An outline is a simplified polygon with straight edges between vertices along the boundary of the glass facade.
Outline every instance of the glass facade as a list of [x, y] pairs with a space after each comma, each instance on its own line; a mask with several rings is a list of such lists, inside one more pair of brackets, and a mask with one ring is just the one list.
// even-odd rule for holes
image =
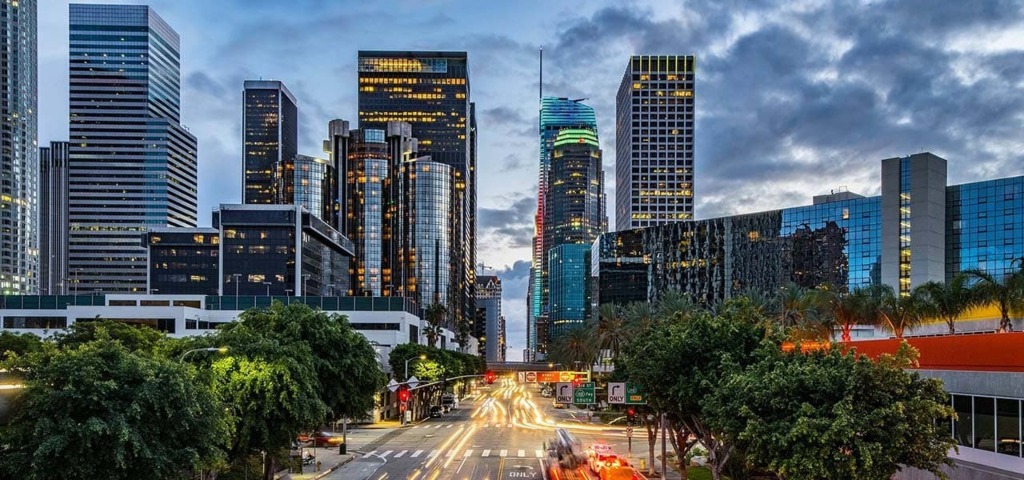
[[899, 203], [899, 219], [900, 223], [899, 240], [899, 263], [898, 267], [899, 283], [898, 292], [902, 295], [909, 295], [911, 287], [911, 195], [912, 179], [911, 172], [911, 159], [908, 157], [900, 159], [899, 172], [899, 190], [900, 194]]
[[1015, 269], [1014, 261], [1024, 257], [1024, 176], [951, 186], [946, 189], [947, 216], [946, 235], [946, 274], [947, 280], [960, 271], [975, 268], [984, 270], [999, 278]]
[[390, 176], [390, 157], [384, 131], [376, 129], [353, 130], [346, 170], [346, 196], [344, 200], [346, 216], [351, 239], [355, 245], [356, 251], [350, 267], [352, 279], [350, 295], [361, 296], [382, 296], [384, 289], [384, 258], [385, 186], [393, 180]]
[[592, 251], [591, 266], [593, 302], [597, 304], [607, 303], [623, 306], [633, 302], [645, 302], [648, 298], [648, 285], [650, 258], [643, 253], [643, 231], [639, 229], [602, 234], [594, 244]]
[[957, 443], [962, 446], [1018, 457], [1022, 457], [1022, 427], [1024, 418], [1020, 399], [958, 394], [951, 394], [951, 404], [958, 417], [951, 421], [951, 432]]
[[68, 265], [68, 142], [51, 142], [49, 147], [39, 147], [39, 220], [40, 294], [49, 295], [65, 294], [69, 290]]
[[574, 327], [585, 324], [589, 316], [591, 305], [589, 282], [590, 260], [590, 244], [564, 244], [552, 248], [549, 254], [550, 308], [547, 334], [550, 342]]
[[70, 94], [69, 201], [69, 275], [76, 279], [78, 290], [118, 293], [144, 293], [147, 279], [146, 249], [139, 239], [144, 230], [156, 227], [195, 227], [197, 220], [197, 139], [180, 125], [180, 66], [178, 34], [148, 6], [135, 5], [70, 4], [69, 65]]
[[219, 231], [215, 229], [156, 229], [143, 235], [149, 250], [149, 270], [148, 294], [190, 294], [217, 295], [219, 284]]
[[616, 100], [616, 230], [623, 230], [675, 222], [693, 218], [694, 165], [695, 55], [667, 55], [649, 56], [631, 56], [620, 84]]
[[0, 283], [0, 292], [7, 294], [36, 294], [39, 288], [40, 265], [37, 220], [39, 172], [37, 161], [38, 150], [37, 23], [37, 0], [0, 2], [0, 22], [3, 28], [0, 43], [3, 55], [0, 59], [0, 136], [3, 147], [0, 151], [0, 175], [4, 179], [0, 184]]
[[280, 191], [276, 173], [282, 164], [295, 158], [297, 154], [297, 111], [296, 100], [282, 82], [276, 81], [244, 81], [243, 102], [243, 164], [244, 168], [243, 189], [243, 204], [292, 204], [292, 197]]
[[505, 361], [505, 332], [501, 307], [502, 287], [500, 278], [492, 275], [479, 275], [476, 277], [477, 283], [477, 294], [476, 305], [478, 313], [470, 334], [479, 340], [479, 355], [492, 363]]
[[[451, 193], [454, 169], [450, 166], [422, 157], [407, 164], [408, 182], [411, 195], [412, 214], [411, 219], [414, 240], [413, 253], [417, 260], [416, 266], [415, 284], [410, 286], [411, 291], [415, 293], [424, 309], [434, 303], [446, 304], [450, 299], [452, 275], [453, 271], [451, 264], [456, 259], [452, 250], [452, 232], [453, 200]], [[450, 322], [443, 326], [451, 329], [454, 325]]]
[[280, 164], [277, 170], [278, 188], [281, 197], [277, 203], [301, 205], [324, 221], [331, 221], [334, 215], [335, 201], [337, 190], [337, 180], [334, 167], [328, 160], [299, 154]]

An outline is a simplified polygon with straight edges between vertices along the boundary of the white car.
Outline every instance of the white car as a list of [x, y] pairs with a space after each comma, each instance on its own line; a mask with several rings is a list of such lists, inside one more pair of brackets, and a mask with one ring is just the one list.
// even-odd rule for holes
[[603, 468], [612, 467], [619, 467], [624, 465], [625, 463], [617, 454], [608, 452], [609, 453], [596, 453], [589, 458], [588, 462], [591, 470], [595, 473], [600, 473]]

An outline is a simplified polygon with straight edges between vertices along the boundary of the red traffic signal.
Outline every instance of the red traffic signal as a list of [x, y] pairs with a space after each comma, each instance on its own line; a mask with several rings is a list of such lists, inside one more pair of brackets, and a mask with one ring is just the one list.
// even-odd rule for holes
[[487, 384], [493, 384], [496, 378], [495, 372], [489, 371], [485, 373], [485, 380]]
[[398, 397], [400, 401], [404, 402], [408, 400], [410, 395], [409, 390], [406, 388], [401, 388], [398, 392]]

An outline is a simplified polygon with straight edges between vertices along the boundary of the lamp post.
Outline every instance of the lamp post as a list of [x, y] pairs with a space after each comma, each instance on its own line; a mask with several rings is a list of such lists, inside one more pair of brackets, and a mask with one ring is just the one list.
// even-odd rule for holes
[[405, 361], [405, 378], [407, 381], [409, 377], [408, 370], [409, 361], [417, 359], [424, 360], [428, 359], [426, 354], [421, 354], [421, 355], [410, 358]]
[[273, 284], [270, 282], [262, 282], [266, 287], [266, 296], [270, 297], [270, 286]]
[[204, 348], [200, 348], [189, 350], [183, 353], [179, 359], [179, 362], [182, 363], [187, 355], [194, 352], [206, 351], [207, 352], [218, 352], [222, 353], [227, 352], [228, 348], [226, 347], [208, 347]]
[[303, 282], [303, 287], [301, 293], [300, 291], [301, 296], [308, 296], [307, 289], [307, 284], [309, 277], [310, 279], [311, 274], [307, 273], [303, 273], [305, 274], [302, 274]]
[[292, 293], [295, 290], [291, 289], [285, 289], [286, 296], [288, 296], [290, 297]]
[[235, 289], [235, 296], [238, 297], [239, 295], [239, 285], [241, 274], [239, 273], [236, 273], [232, 274], [236, 288]]
[[336, 284], [328, 284], [326, 287], [328, 288], [329, 296], [336, 296], [335, 294], [335, 290]]

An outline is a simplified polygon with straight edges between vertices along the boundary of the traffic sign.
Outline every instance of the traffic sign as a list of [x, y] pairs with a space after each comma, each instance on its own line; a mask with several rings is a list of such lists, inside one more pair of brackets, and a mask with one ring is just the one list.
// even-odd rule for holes
[[559, 381], [562, 382], [570, 382], [574, 379], [574, 375], [573, 372], [567, 371], [560, 371], [559, 374]]
[[626, 430], [626, 434], [627, 438], [632, 438], [633, 432], [633, 427], [631, 426], [627, 426]]
[[625, 404], [625, 397], [626, 385], [625, 382], [608, 382], [608, 404]]
[[572, 384], [567, 382], [559, 382], [556, 386], [556, 402], [560, 403], [565, 404], [573, 403], [574, 394], [573, 392], [574, 390]]
[[560, 377], [559, 372], [555, 371], [541, 371], [537, 373], [537, 381], [544, 383], [554, 383], [560, 381]]
[[626, 393], [625, 404], [630, 405], [637, 405], [646, 404], [646, 396], [641, 390], [641, 386], [627, 382], [626, 387]]
[[526, 382], [531, 383], [535, 383], [537, 380], [537, 372], [531, 371], [527, 371], [529, 372], [525, 372], [525, 376]]
[[572, 403], [577, 404], [596, 404], [595, 384], [591, 382], [586, 383], [581, 383], [580, 386], [573, 390], [573, 399]]
[[409, 385], [409, 388], [416, 388], [416, 387], [419, 383], [419, 381], [417, 377], [413, 376], [410, 376], [406, 383]]
[[399, 384], [394, 380], [396, 379], [392, 379], [387, 385], [387, 387], [389, 391], [394, 392], [399, 388]]
[[518, 383], [525, 383], [526, 381], [526, 377], [525, 372], [517, 372], [517, 377]]

